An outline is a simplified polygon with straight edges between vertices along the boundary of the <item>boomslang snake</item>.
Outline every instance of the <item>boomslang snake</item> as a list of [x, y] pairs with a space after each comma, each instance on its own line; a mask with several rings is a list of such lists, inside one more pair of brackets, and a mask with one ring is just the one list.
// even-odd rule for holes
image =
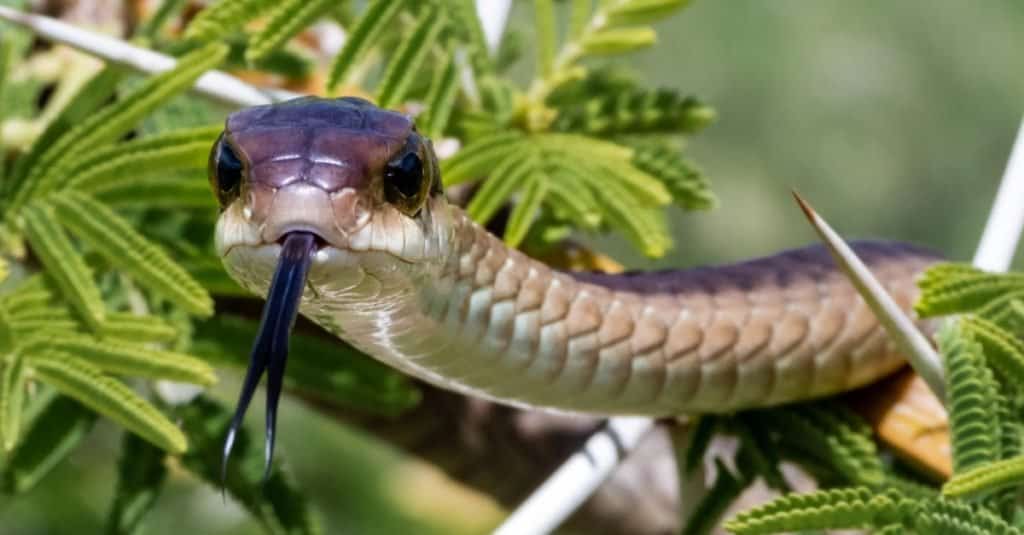
[[[325, 99], [309, 97], [232, 113], [210, 156], [210, 181], [223, 209], [216, 228], [216, 246], [230, 275], [250, 291], [269, 297], [225, 451], [225, 459], [262, 372], [268, 370], [267, 463], [272, 452], [274, 424], [291, 326], [298, 311], [363, 352], [408, 374], [441, 387], [518, 406], [609, 415], [626, 414], [659, 417], [769, 406], [824, 396], [867, 384], [904, 365], [872, 314], [821, 247], [809, 247], [728, 266], [621, 275], [560, 272], [509, 247], [445, 200], [436, 155], [408, 117], [355, 98]], [[926, 250], [890, 242], [859, 242], [854, 248], [898, 302], [908, 311], [916, 296], [915, 276], [939, 258]]]

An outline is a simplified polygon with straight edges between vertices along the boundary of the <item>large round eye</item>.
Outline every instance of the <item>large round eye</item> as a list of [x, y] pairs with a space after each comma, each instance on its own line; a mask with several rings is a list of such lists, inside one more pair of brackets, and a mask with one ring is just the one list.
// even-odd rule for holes
[[[423, 168], [421, 159], [416, 153], [410, 152], [398, 159], [388, 163], [384, 171], [384, 178], [390, 202], [396, 202], [417, 197], [421, 190], [423, 179]], [[396, 193], [402, 197], [399, 198], [391, 198]]]
[[223, 133], [212, 149], [209, 162], [209, 178], [211, 186], [222, 207], [226, 207], [238, 194], [242, 177], [243, 167], [242, 163], [231, 147], [224, 139]]

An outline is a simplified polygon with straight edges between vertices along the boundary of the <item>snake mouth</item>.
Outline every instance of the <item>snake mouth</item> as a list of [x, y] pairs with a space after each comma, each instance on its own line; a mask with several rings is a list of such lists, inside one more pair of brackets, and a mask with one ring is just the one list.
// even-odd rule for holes
[[239, 428], [263, 373], [267, 372], [266, 430], [265, 445], [265, 481], [270, 472], [273, 455], [277, 408], [282, 390], [290, 336], [295, 322], [306, 281], [315, 253], [327, 243], [314, 233], [305, 231], [292, 231], [283, 234], [278, 241], [281, 246], [277, 264], [268, 292], [258, 332], [251, 352], [250, 359], [234, 415], [225, 440], [222, 453], [222, 484], [226, 479], [227, 463]]

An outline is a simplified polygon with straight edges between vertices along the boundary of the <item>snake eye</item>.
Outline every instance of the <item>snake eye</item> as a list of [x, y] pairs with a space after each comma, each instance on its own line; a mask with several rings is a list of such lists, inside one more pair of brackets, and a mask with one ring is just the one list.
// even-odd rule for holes
[[[415, 197], [420, 193], [423, 180], [423, 170], [422, 161], [416, 153], [410, 152], [400, 158], [389, 163], [384, 169], [384, 177], [390, 202], [395, 202]], [[399, 194], [401, 198], [393, 198], [395, 193]]]
[[223, 209], [237, 195], [242, 178], [243, 164], [230, 146], [224, 139], [222, 134], [211, 152], [209, 166], [209, 175], [211, 186]]

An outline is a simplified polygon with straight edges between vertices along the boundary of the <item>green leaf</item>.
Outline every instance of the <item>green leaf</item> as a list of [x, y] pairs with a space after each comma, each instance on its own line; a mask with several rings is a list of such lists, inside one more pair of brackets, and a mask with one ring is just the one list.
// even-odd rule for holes
[[675, 203], [688, 210], [700, 210], [711, 209], [717, 206], [717, 199], [711, 191], [707, 179], [688, 161], [681, 157], [680, 152], [664, 144], [655, 143], [635, 144], [635, 154], [631, 164], [661, 181], [669, 191]]
[[[281, 468], [281, 455], [279, 454], [267, 480], [263, 481], [263, 453], [260, 445], [254, 444], [248, 432], [243, 427], [237, 435], [232, 460], [227, 466], [227, 475], [224, 488], [272, 534], [313, 535], [322, 533], [319, 519], [289, 474]], [[193, 447], [180, 461], [186, 468], [213, 486], [221, 486], [221, 456], [223, 440], [232, 416], [231, 411], [203, 396], [188, 404], [179, 407], [176, 412]]]
[[450, 186], [480, 178], [495, 168], [498, 163], [504, 161], [514, 153], [518, 153], [516, 157], [525, 157], [529, 150], [530, 146], [523, 142], [526, 136], [517, 131], [509, 131], [490, 135], [476, 140], [462, 148], [452, 157], [441, 162], [441, 168], [444, 185]]
[[550, 179], [541, 169], [534, 168], [532, 174], [528, 177], [521, 197], [514, 206], [505, 231], [504, 238], [509, 247], [517, 247], [526, 235], [546, 196]]
[[996, 403], [996, 386], [990, 370], [986, 367], [981, 347], [967, 329], [961, 328], [959, 324], [951, 323], [944, 327], [939, 336], [940, 350], [945, 359], [946, 379], [949, 403], [949, 415], [953, 454], [954, 474], [994, 461], [998, 443], [998, 423], [995, 419]]
[[479, 74], [485, 75], [492, 72], [495, 66], [489, 51], [474, 0], [449, 0], [445, 6], [454, 22], [451, 26], [452, 30], [461, 35], [464, 42], [466, 42], [474, 70]]
[[656, 34], [654, 29], [643, 27], [629, 28], [610, 29], [585, 35], [580, 43], [583, 53], [591, 55], [606, 55], [630, 52], [653, 45], [656, 39]]
[[402, 102], [414, 78], [420, 75], [428, 54], [436, 42], [447, 21], [446, 15], [432, 6], [426, 9], [414, 25], [415, 30], [403, 40], [392, 58], [388, 61], [388, 65], [377, 91], [379, 107], [390, 108]]
[[422, 129], [428, 137], [437, 138], [443, 134], [452, 112], [458, 91], [458, 67], [454, 57], [454, 51], [449, 48], [445, 52], [445, 58], [443, 66], [435, 70], [434, 76], [424, 101], [426, 107], [425, 116], [420, 122]]
[[899, 520], [912, 505], [894, 493], [881, 493], [866, 487], [847, 488], [818, 491], [806, 494], [790, 494], [740, 514], [724, 524], [727, 530], [740, 535], [753, 535], [810, 530], [843, 529], [862, 529], [887, 525]]
[[961, 318], [960, 323], [970, 337], [980, 343], [984, 351], [983, 363], [987, 363], [990, 367], [1020, 391], [1024, 391], [1024, 343], [1020, 339], [993, 323], [976, 316], [971, 315]]
[[328, 76], [327, 87], [329, 91], [334, 91], [347, 74], [369, 49], [375, 45], [380, 37], [389, 26], [392, 19], [405, 4], [405, 0], [372, 0], [349, 33], [348, 38], [342, 50], [336, 57]]
[[163, 28], [171, 18], [180, 13], [186, 4], [188, 0], [162, 0], [156, 12], [139, 27], [136, 32], [136, 37], [151, 41], [157, 37]]
[[[694, 132], [704, 128], [715, 119], [715, 112], [693, 97], [684, 96], [673, 90], [650, 90], [630, 84], [620, 88], [600, 87], [595, 95], [581, 98], [552, 97], [552, 104], [558, 108], [559, 116], [552, 127], [560, 131], [585, 133], [605, 137], [616, 135], [666, 134], [681, 134]], [[564, 88], [567, 95], [581, 92], [589, 94], [588, 87], [590, 80], [578, 81], [579, 88]]]
[[972, 535], [1020, 535], [1024, 532], [1017, 528], [1012, 526], [987, 509], [969, 504], [962, 501], [943, 498], [938, 498], [921, 504], [910, 518], [913, 520], [912, 527], [916, 533], [925, 534]]
[[605, 12], [610, 26], [649, 24], [657, 22], [679, 10], [687, 6], [691, 0], [629, 0], [612, 3]]
[[148, 315], [139, 315], [127, 313], [108, 313], [106, 319], [100, 327], [97, 334], [101, 337], [122, 340], [128, 342], [141, 343], [168, 342], [173, 340], [177, 334], [177, 330], [158, 316]]
[[10, 452], [18, 442], [26, 390], [24, 362], [20, 355], [14, 354], [5, 356], [0, 369], [0, 436], [4, 451]]
[[92, 278], [91, 272], [62, 230], [55, 222], [52, 213], [47, 207], [37, 202], [25, 207], [22, 213], [26, 237], [33, 250], [56, 283], [62, 294], [70, 303], [90, 327], [96, 328], [102, 323], [105, 313], [105, 308], [98, 289]]
[[106, 107], [92, 115], [60, 137], [42, 156], [29, 172], [24, 184], [13, 200], [12, 208], [17, 208], [33, 195], [46, 194], [56, 188], [61, 179], [65, 179], [71, 163], [79, 156], [114, 141], [126, 133], [148, 114], [172, 97], [190, 87], [201, 74], [219, 64], [227, 54], [227, 46], [219, 43], [211, 43], [181, 58], [174, 69], [148, 78], [117, 103]]
[[914, 308], [920, 317], [931, 317], [939, 315], [971, 311], [982, 306], [1006, 293], [1024, 290], [1024, 274], [1015, 273], [1009, 274], [999, 274], [987, 273], [967, 265], [951, 264], [939, 264], [926, 271], [918, 283], [923, 292]]
[[187, 442], [182, 432], [155, 407], [121, 382], [104, 374], [96, 367], [81, 359], [65, 353], [51, 352], [27, 355], [28, 365], [34, 375], [64, 394], [116, 422], [157, 446], [172, 453], [180, 454], [187, 450]]
[[336, 0], [283, 0], [269, 14], [265, 26], [257, 33], [251, 37], [245, 56], [246, 61], [251, 64], [263, 60], [289, 40], [337, 5]]
[[975, 466], [971, 469], [954, 474], [942, 487], [943, 495], [954, 498], [972, 498], [992, 493], [1002, 489], [1016, 487], [1024, 485], [1024, 455], [999, 461], [981, 464]]
[[493, 172], [474, 195], [467, 206], [466, 211], [469, 217], [482, 224], [487, 222], [502, 206], [527, 177], [534, 173], [538, 160], [536, 153], [532, 151], [524, 157], [518, 155], [508, 156], [495, 167]]
[[131, 434], [125, 433], [122, 441], [121, 456], [118, 469], [118, 480], [117, 489], [112, 507], [107, 519], [106, 534], [111, 535], [131, 535], [137, 532], [145, 516], [154, 505], [167, 478], [167, 469], [165, 465], [166, 453]]
[[112, 207], [128, 209], [134, 208], [182, 210], [213, 210], [217, 203], [203, 175], [196, 172], [178, 172], [167, 176], [145, 179], [133, 182], [129, 180], [107, 185], [94, 193], [95, 200]]
[[12, 494], [20, 494], [28, 491], [73, 450], [85, 437], [91, 429], [95, 421], [95, 416], [79, 404], [65, 397], [53, 395], [52, 392], [43, 395], [33, 402], [30, 411], [36, 413], [26, 420], [26, 430], [21, 441], [9, 457], [2, 474], [2, 486], [5, 492]]
[[185, 169], [205, 171], [211, 147], [223, 128], [222, 124], [204, 127], [180, 129], [102, 148], [87, 155], [83, 155], [69, 163], [68, 181], [66, 187], [89, 192], [107, 189], [113, 186], [136, 182], [140, 177], [175, 170]]
[[145, 348], [119, 341], [109, 340], [98, 340], [84, 335], [63, 335], [55, 337], [51, 336], [35, 340], [25, 347], [25, 351], [31, 353], [53, 350], [80, 358], [104, 372], [121, 375], [153, 379], [164, 379], [189, 383], [205, 386], [213, 385], [217, 380], [215, 371], [206, 363], [188, 355]]
[[542, 76], [549, 76], [553, 68], [556, 43], [555, 16], [552, 0], [534, 0], [534, 29], [536, 33], [537, 63]]
[[97, 73], [77, 91], [54, 118], [50, 120], [42, 134], [34, 141], [28, 153], [18, 158], [8, 184], [4, 184], [6, 193], [3, 198], [10, 198], [16, 190], [22, 186], [28, 172], [37, 168], [36, 164], [45, 153], [49, 159], [59, 156], [60, 152], [49, 150], [63, 134], [89, 117], [112, 96], [122, 76], [121, 70], [113, 67], [106, 67]]
[[166, 297], [194, 314], [209, 315], [213, 313], [213, 301], [204, 289], [182, 268], [171, 260], [167, 254], [134, 230], [130, 224], [104, 205], [83, 194], [67, 191], [52, 197], [61, 223], [101, 254], [113, 265], [136, 278], [139, 283]]
[[184, 36], [188, 39], [203, 41], [217, 41], [223, 39], [225, 35], [243, 26], [246, 22], [263, 14], [277, 3], [273, 0], [222, 0], [199, 12], [186, 29]]

